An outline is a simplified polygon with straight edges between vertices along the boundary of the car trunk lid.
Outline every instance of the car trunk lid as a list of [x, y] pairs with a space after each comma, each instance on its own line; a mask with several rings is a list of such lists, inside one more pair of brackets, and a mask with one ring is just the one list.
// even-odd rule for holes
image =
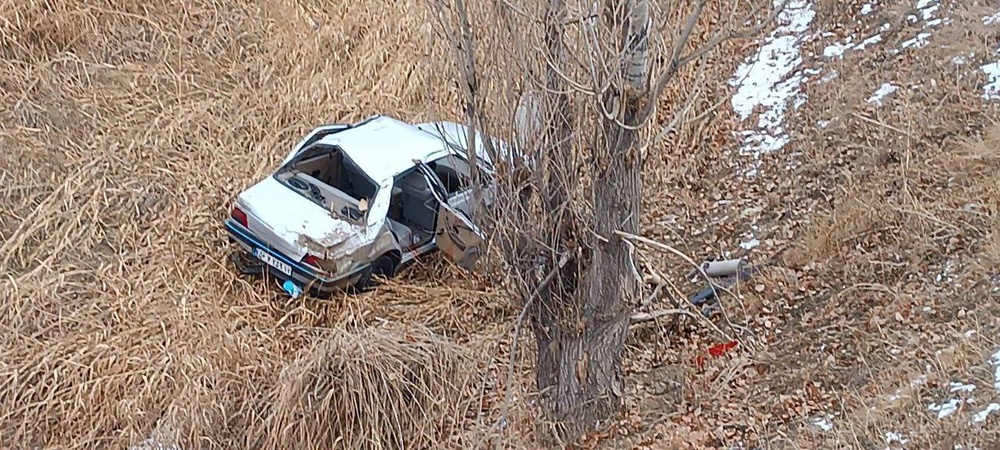
[[331, 254], [333, 249], [359, 233], [361, 228], [335, 216], [330, 212], [280, 182], [272, 176], [268, 176], [257, 184], [244, 191], [238, 198], [238, 202], [247, 212], [250, 231], [281, 252], [300, 260], [308, 253], [323, 258]]

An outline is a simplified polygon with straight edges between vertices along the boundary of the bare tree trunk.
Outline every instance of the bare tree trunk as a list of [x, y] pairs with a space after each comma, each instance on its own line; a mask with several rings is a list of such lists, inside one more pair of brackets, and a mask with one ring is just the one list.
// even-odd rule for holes
[[[511, 0], [492, 3], [506, 28], [490, 23], [485, 29], [497, 32], [497, 49], [510, 48], [507, 59], [483, 58], [496, 77], [506, 79], [516, 67], [526, 91], [514, 112], [517, 141], [533, 151], [531, 170], [506, 177], [503, 192], [508, 203], [498, 210], [497, 230], [506, 269], [517, 279], [519, 292], [526, 303], [521, 317], [529, 317], [538, 348], [536, 374], [542, 408], [555, 427], [555, 438], [565, 444], [611, 423], [616, 417], [623, 399], [622, 354], [630, 320], [630, 313], [641, 288], [630, 246], [620, 236], [638, 236], [641, 213], [643, 147], [649, 141], [639, 133], [654, 119], [657, 99], [682, 66], [701, 58], [722, 41], [741, 35], [733, 30], [720, 30], [696, 50], [684, 52], [707, 0], [695, 0], [685, 24], [673, 24], [672, 45], [663, 68], [651, 78], [650, 0], [587, 0], [602, 2], [603, 29], [590, 16], [568, 19], [565, 0], [546, 0], [542, 33], [545, 55], [535, 54], [538, 19], [527, 14], [537, 4], [525, 9]], [[474, 79], [471, 34], [463, 0], [455, 0], [463, 33], [449, 32], [449, 40], [468, 55], [458, 59], [461, 76]], [[681, 122], [698, 95], [691, 95], [657, 135], [662, 137]], [[477, 80], [467, 80], [466, 99], [473, 108], [480, 97]], [[590, 181], [589, 203], [574, 203], [586, 181]], [[754, 33], [765, 25], [759, 23], [746, 33]], [[439, 10], [446, 11], [445, 0], [439, 0]], [[575, 39], [575, 45], [567, 46], [566, 39]], [[595, 108], [583, 108], [590, 101]], [[590, 163], [579, 162], [586, 155]]]
[[[648, 7], [645, 0], [639, 0], [621, 5], [609, 5], [616, 11], [625, 12], [628, 20], [624, 35], [627, 52], [618, 74], [623, 82], [604, 99], [617, 114], [604, 119], [594, 151], [593, 189], [594, 213], [586, 272], [571, 301], [572, 307], [560, 314], [555, 302], [544, 302], [534, 316], [538, 353], [538, 386], [561, 441], [571, 442], [587, 432], [605, 427], [616, 417], [621, 405], [624, 389], [622, 373], [622, 353], [629, 323], [629, 301], [638, 295], [640, 280], [635, 276], [628, 246], [614, 232], [618, 230], [634, 233], [638, 231], [641, 202], [641, 159], [638, 146], [637, 116], [645, 90], [647, 58]], [[550, 25], [548, 39], [554, 39], [552, 32], [561, 37], [561, 31]], [[553, 0], [550, 5], [561, 6], [561, 0]]]

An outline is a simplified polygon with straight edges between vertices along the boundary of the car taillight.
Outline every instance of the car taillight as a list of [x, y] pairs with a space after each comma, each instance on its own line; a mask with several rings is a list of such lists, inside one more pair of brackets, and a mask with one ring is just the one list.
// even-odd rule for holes
[[316, 256], [310, 254], [306, 254], [302, 261], [302, 262], [311, 266], [318, 269], [322, 269], [322, 260]]
[[248, 228], [248, 222], [246, 213], [244, 212], [238, 207], [234, 207], [231, 213], [231, 217], [234, 219], [244, 227]]

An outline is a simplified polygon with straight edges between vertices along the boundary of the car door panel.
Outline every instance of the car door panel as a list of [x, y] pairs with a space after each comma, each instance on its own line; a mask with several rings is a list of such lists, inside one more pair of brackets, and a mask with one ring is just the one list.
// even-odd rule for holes
[[481, 249], [484, 242], [483, 237], [479, 229], [460, 212], [446, 204], [441, 204], [438, 216], [435, 240], [439, 249], [463, 269], [470, 270], [474, 269], [481, 255]]
[[433, 194], [438, 203], [438, 209], [436, 221], [435, 238], [439, 250], [463, 269], [470, 270], [474, 268], [481, 254], [485, 239], [481, 230], [477, 227], [466, 213], [450, 205], [447, 198], [446, 190], [432, 170], [423, 163], [416, 160], [417, 169], [424, 177], [430, 186]]

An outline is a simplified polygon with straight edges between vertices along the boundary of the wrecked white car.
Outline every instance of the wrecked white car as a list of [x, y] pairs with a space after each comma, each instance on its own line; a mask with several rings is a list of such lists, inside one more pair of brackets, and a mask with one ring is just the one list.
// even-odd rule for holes
[[[471, 166], [465, 151], [466, 126], [451, 122], [411, 124], [380, 114], [353, 124], [336, 124], [317, 127], [293, 148], [276, 171], [239, 194], [224, 225], [231, 242], [238, 245], [233, 261], [244, 274], [269, 273], [278, 278], [293, 297], [303, 290], [324, 293], [343, 288], [366, 289], [375, 275], [392, 277], [401, 266], [436, 249], [465, 269], [474, 268], [482, 249], [484, 237], [470, 216], [475, 191], [480, 192], [481, 205], [489, 207], [492, 202], [492, 184], [485, 182], [476, 190], [471, 184]], [[477, 167], [488, 181], [493, 170], [483, 145], [477, 145]]]

